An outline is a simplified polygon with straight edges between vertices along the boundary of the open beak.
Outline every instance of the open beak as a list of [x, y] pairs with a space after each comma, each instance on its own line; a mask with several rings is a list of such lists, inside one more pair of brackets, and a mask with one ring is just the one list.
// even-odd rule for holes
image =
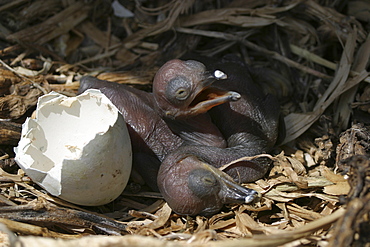
[[211, 86], [215, 81], [227, 79], [227, 75], [220, 70], [216, 70], [212, 73], [208, 72], [204, 74], [204, 80], [199, 82], [197, 88], [193, 94], [196, 95], [186, 111], [186, 116], [192, 116], [207, 112], [209, 110], [214, 107], [228, 102], [236, 101], [242, 97], [239, 93], [232, 91], [227, 91]]

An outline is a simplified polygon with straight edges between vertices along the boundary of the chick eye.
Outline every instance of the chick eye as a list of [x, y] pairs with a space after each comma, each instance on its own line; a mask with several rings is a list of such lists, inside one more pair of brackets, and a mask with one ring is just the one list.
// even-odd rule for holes
[[203, 184], [207, 186], [213, 186], [217, 184], [217, 181], [214, 176], [206, 176], [202, 177]]
[[188, 92], [185, 88], [181, 88], [177, 90], [175, 94], [176, 94], [176, 98], [180, 100], [183, 100], [187, 98], [188, 96]]
[[208, 170], [202, 169], [194, 169], [189, 173], [188, 180], [188, 186], [191, 191], [195, 195], [199, 198], [203, 198], [216, 195], [220, 190], [220, 186], [221, 186], [219, 182], [212, 172]]
[[176, 76], [169, 81], [168, 80], [167, 85], [165, 91], [165, 95], [166, 99], [174, 105], [179, 105], [183, 104], [183, 101], [187, 100], [191, 94], [192, 83], [190, 79], [187, 77], [179, 75], [180, 76]]

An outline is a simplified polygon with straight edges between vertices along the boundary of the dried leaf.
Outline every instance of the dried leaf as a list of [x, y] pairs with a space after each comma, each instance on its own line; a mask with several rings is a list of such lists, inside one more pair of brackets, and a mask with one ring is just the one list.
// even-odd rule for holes
[[151, 223], [146, 227], [148, 227], [152, 229], [156, 229], [161, 227], [165, 225], [168, 220], [171, 214], [172, 210], [168, 205], [166, 202], [160, 210], [159, 210], [157, 214], [158, 218], [156, 219]]
[[324, 193], [331, 195], [346, 195], [348, 194], [350, 190], [350, 186], [348, 182], [346, 181], [344, 182], [337, 182], [333, 185], [325, 186], [324, 191]]

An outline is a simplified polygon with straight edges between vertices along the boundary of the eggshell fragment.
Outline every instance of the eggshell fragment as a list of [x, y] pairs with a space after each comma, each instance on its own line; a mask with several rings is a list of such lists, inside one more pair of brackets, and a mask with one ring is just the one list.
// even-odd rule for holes
[[111, 202], [121, 194], [127, 184], [131, 172], [132, 160], [131, 143], [127, 128], [123, 117], [107, 97], [98, 90], [91, 89], [76, 97], [69, 97], [53, 92], [39, 98], [35, 119], [28, 118], [22, 126], [22, 135], [18, 145], [14, 150], [16, 154], [15, 160], [31, 179], [50, 193], [72, 203], [89, 206], [101, 205]]

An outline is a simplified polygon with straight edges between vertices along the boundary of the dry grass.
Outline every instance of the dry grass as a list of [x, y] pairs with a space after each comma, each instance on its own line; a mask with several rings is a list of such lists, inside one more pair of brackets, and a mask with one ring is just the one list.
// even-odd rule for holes
[[[301, 0], [281, 1], [266, 0], [202, 1], [120, 1], [135, 17], [118, 17], [113, 12], [110, 1], [19, 0], [15, 1], [0, 0], [0, 119], [0, 199], [0, 241], [5, 246], [180, 246], [361, 246], [370, 245], [368, 236], [370, 200], [369, 129], [370, 76], [368, 70], [370, 54], [370, 5], [366, 0], [350, 1]], [[157, 68], [167, 60], [183, 56], [190, 52], [217, 58], [228, 53], [236, 53], [253, 68], [270, 68], [274, 80], [263, 86], [280, 97], [287, 127], [287, 136], [283, 145], [274, 151], [274, 166], [266, 178], [245, 185], [258, 191], [263, 197], [253, 205], [229, 205], [221, 212], [211, 217], [183, 217], [172, 213], [159, 194], [148, 192], [143, 188], [138, 193], [133, 184], [113, 203], [101, 207], [83, 208], [50, 196], [30, 181], [14, 162], [12, 148], [17, 145], [20, 134], [20, 125], [35, 107], [38, 97], [53, 90], [68, 95], [75, 95], [82, 75], [91, 74], [103, 79], [124, 83], [149, 91], [152, 78]]]

